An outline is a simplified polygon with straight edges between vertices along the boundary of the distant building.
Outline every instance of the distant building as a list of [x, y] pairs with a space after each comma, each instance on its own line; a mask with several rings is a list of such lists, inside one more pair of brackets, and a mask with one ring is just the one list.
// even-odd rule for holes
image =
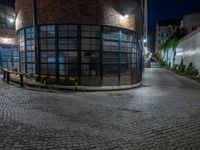
[[181, 21], [179, 20], [161, 20], [163, 21], [158, 21], [157, 25], [156, 26], [156, 31], [155, 35], [156, 33], [155, 46], [155, 53], [161, 50], [162, 50], [163, 45], [164, 45], [169, 37], [180, 27]]
[[189, 14], [183, 17], [182, 21], [181, 22], [181, 28], [184, 28], [189, 32], [187, 33], [191, 33], [194, 29], [195, 31], [199, 26], [200, 28], [200, 13], [195, 13], [193, 14]]
[[149, 27], [148, 32], [148, 47], [150, 52], [153, 53], [155, 52], [155, 28], [153, 27]]

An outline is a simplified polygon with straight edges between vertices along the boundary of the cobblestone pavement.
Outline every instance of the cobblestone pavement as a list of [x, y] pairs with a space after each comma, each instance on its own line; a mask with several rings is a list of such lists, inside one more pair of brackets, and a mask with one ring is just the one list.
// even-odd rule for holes
[[146, 69], [144, 77], [143, 86], [133, 90], [109, 92], [71, 93], [51, 93], [27, 90], [10, 85], [0, 81], [0, 150], [79, 150], [156, 150], [200, 150], [200, 84], [162, 69]]

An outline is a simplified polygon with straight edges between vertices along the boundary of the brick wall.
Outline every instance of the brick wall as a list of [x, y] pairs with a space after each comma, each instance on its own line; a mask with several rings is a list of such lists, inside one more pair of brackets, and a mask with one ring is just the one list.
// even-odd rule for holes
[[11, 16], [15, 16], [15, 12], [13, 8], [11, 8], [4, 6], [0, 4], [0, 13], [5, 13], [11, 15]]
[[31, 26], [32, 26], [33, 22], [32, 24], [32, 0], [16, 0], [15, 10], [16, 16], [16, 30], [17, 30], [24, 27]]
[[[126, 28], [132, 30], [139, 32], [143, 31], [142, 30], [142, 19], [140, 6], [133, 0], [76, 0], [37, 0], [37, 5], [38, 23], [39, 25], [44, 24], [68, 24], [72, 23], [77, 24], [90, 24], [107, 25]], [[17, 16], [16, 23], [17, 30], [18, 30], [24, 27], [32, 26], [33, 22], [32, 21], [32, 0], [16, 0], [16, 12]], [[127, 13], [130, 15], [127, 19], [121, 17], [121, 16]]]
[[[13, 45], [17, 45], [18, 41], [17, 43], [18, 39], [17, 41], [16, 31], [14, 29], [12, 30], [10, 29], [0, 28], [0, 44]], [[15, 16], [15, 12], [14, 9], [1, 5], [0, 6], [0, 13], [11, 15], [11, 16]]]
[[15, 30], [7, 29], [0, 29], [0, 44], [15, 45], [19, 44], [18, 43], [17, 36]]

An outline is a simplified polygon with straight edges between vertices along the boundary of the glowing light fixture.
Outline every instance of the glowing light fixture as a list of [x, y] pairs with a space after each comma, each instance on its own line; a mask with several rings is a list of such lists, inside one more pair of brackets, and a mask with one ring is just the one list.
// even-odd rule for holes
[[4, 43], [9, 43], [10, 41], [10, 39], [8, 38], [0, 38], [0, 41]]
[[144, 48], [145, 54], [148, 54], [149, 52], [147, 49], [147, 47]]
[[146, 43], [147, 43], [147, 39], [144, 39], [143, 42]]
[[130, 16], [128, 15], [124, 15], [124, 18], [128, 18]]
[[122, 14], [121, 19], [126, 19], [130, 16], [128, 15], [123, 15]]
[[3, 41], [5, 42], [9, 42], [9, 39], [8, 38], [4, 38]]
[[8, 20], [12, 23], [14, 23], [15, 20], [11, 18]]

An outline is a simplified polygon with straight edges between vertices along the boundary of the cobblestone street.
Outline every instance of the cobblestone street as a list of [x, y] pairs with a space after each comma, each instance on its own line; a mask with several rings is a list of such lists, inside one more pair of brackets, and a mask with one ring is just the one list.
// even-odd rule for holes
[[139, 88], [125, 91], [103, 92], [91, 92], [65, 93], [61, 92], [53, 93], [34, 91], [19, 88], [15, 86], [6, 84], [0, 80], [0, 150], [78, 150], [171, 150], [200, 150], [200, 84], [194, 81], [185, 78], [163, 69], [146, 69], [144, 76], [143, 85]]

